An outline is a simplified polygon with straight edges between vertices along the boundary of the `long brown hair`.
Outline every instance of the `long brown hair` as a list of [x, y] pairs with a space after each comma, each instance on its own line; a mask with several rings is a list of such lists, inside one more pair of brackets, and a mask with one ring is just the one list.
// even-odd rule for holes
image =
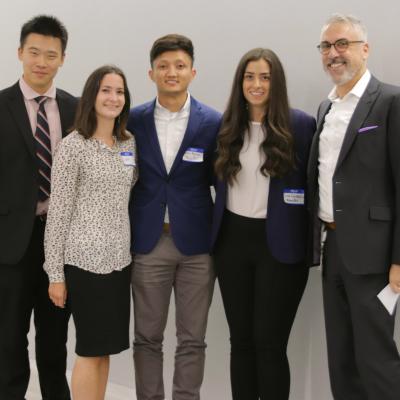
[[269, 64], [271, 76], [268, 102], [266, 103], [265, 116], [262, 124], [267, 134], [261, 145], [267, 159], [259, 169], [264, 176], [282, 177], [294, 167], [293, 137], [290, 131], [290, 114], [284, 70], [278, 57], [272, 50], [261, 48], [255, 48], [246, 53], [241, 59], [236, 70], [230, 96], [226, 110], [224, 114], [221, 128], [218, 138], [218, 155], [215, 165], [215, 170], [218, 177], [232, 184], [241, 168], [239, 156], [244, 141], [244, 137], [250, 126], [250, 118], [247, 104], [242, 87], [245, 70], [249, 62], [263, 59]]
[[73, 130], [76, 130], [87, 139], [91, 137], [95, 132], [97, 127], [97, 120], [95, 108], [95, 104], [98, 92], [99, 92], [101, 82], [105, 75], [110, 74], [117, 74], [122, 78], [124, 86], [125, 103], [119, 116], [115, 120], [113, 134], [118, 140], [126, 140], [130, 138], [126, 133], [126, 126], [129, 115], [130, 103], [130, 94], [127, 86], [127, 82], [124, 73], [118, 67], [111, 65], [105, 65], [95, 70], [88, 78], [85, 84], [82, 95], [79, 102], [75, 118]]

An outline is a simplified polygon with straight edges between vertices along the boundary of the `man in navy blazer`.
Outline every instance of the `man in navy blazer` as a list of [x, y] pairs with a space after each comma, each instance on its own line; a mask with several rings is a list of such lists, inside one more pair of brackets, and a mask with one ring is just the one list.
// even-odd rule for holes
[[154, 43], [150, 53], [151, 69], [148, 73], [157, 86], [157, 99], [132, 109], [127, 127], [135, 136], [138, 154], [139, 179], [133, 191], [130, 210], [134, 263], [132, 279], [135, 320], [134, 354], [137, 396], [138, 400], [164, 399], [162, 343], [172, 289], [175, 295], [177, 340], [172, 398], [176, 400], [194, 400], [200, 398], [200, 388], [203, 378], [205, 354], [205, 334], [209, 307], [211, 302], [215, 278], [208, 253], [209, 247], [213, 204], [210, 191], [212, 180], [212, 166], [217, 134], [220, 126], [220, 114], [191, 97], [187, 90], [196, 72], [193, 66], [193, 46], [189, 39], [180, 35], [166, 35]]
[[54, 17], [40, 15], [29, 20], [22, 26], [18, 53], [23, 69], [23, 75], [18, 82], [0, 92], [0, 377], [0, 400], [20, 400], [25, 398], [30, 376], [27, 335], [29, 331], [32, 311], [34, 315], [36, 360], [42, 396], [44, 400], [66, 400], [71, 398], [66, 377], [66, 348], [68, 324], [70, 314], [68, 310], [56, 307], [50, 300], [48, 294], [49, 280], [43, 269], [44, 257], [43, 241], [47, 209], [49, 200], [39, 176], [42, 172], [38, 158], [39, 151], [37, 144], [40, 108], [37, 97], [45, 97], [44, 108], [50, 142], [50, 154], [72, 126], [78, 99], [68, 93], [55, 87], [54, 79], [64, 60], [68, 34], [64, 25]]
[[382, 83], [372, 76], [366, 67], [369, 50], [366, 29], [360, 21], [351, 16], [333, 15], [322, 28], [319, 47], [324, 68], [336, 85], [319, 109], [316, 134], [312, 145], [309, 164], [310, 206], [314, 222], [314, 265], [319, 263], [321, 246], [320, 241], [321, 224], [327, 235], [323, 251], [323, 292], [331, 388], [335, 400], [395, 400], [400, 398], [400, 357], [393, 338], [394, 316], [389, 313], [377, 297], [378, 293], [389, 284], [391, 291], [400, 293], [400, 88]]

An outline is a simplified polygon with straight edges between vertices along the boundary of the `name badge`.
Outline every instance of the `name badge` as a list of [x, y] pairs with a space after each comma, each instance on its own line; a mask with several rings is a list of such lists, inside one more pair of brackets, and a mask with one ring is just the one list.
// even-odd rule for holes
[[183, 159], [184, 161], [200, 163], [201, 162], [203, 162], [204, 158], [204, 149], [198, 148], [188, 148], [185, 153], [184, 152]]
[[305, 196], [304, 193], [304, 189], [284, 189], [283, 193], [283, 197], [284, 201], [286, 204], [295, 205], [304, 205], [304, 200]]
[[126, 151], [124, 152], [120, 152], [120, 155], [125, 166], [135, 166], [135, 164], [134, 153], [130, 151]]

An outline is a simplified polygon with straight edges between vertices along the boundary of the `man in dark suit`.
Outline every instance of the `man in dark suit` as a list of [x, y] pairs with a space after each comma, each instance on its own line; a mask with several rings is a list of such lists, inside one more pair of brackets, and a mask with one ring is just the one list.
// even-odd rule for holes
[[352, 16], [333, 15], [322, 29], [319, 47], [324, 68], [335, 84], [327, 100], [322, 103], [318, 112], [317, 131], [312, 146], [309, 167], [310, 201], [314, 224], [314, 265], [319, 263], [321, 224], [323, 234], [327, 234], [323, 252], [323, 292], [331, 387], [335, 400], [400, 400], [400, 358], [393, 338], [394, 316], [389, 314], [376, 296], [389, 283], [394, 293], [400, 290], [400, 88], [382, 83], [370, 74], [366, 66], [369, 50], [365, 26]]
[[22, 26], [18, 55], [23, 67], [23, 75], [15, 85], [0, 91], [0, 306], [0, 400], [24, 400], [29, 380], [30, 372], [27, 344], [27, 339], [32, 311], [34, 312], [36, 360], [43, 399], [52, 400], [71, 399], [65, 375], [66, 365], [66, 346], [69, 312], [54, 306], [48, 297], [48, 279], [42, 267], [44, 261], [43, 239], [50, 186], [50, 175], [52, 154], [57, 144], [72, 125], [77, 101], [69, 94], [54, 87], [53, 79], [64, 60], [67, 41], [67, 31], [61, 22], [51, 16], [37, 16]]
[[127, 128], [135, 135], [138, 151], [139, 179], [134, 189], [130, 211], [133, 243], [132, 250], [135, 254], [132, 278], [135, 320], [134, 361], [135, 365], [137, 400], [164, 399], [162, 343], [172, 289], [175, 293], [177, 340], [172, 398], [176, 400], [196, 400], [200, 398], [200, 388], [203, 378], [205, 354], [205, 335], [208, 312], [212, 297], [214, 282], [214, 275], [208, 253], [211, 227], [212, 201], [210, 190], [212, 179], [212, 164], [220, 118], [220, 114], [189, 96], [187, 89], [196, 72], [193, 66], [193, 46], [189, 39], [180, 35], [166, 35], [154, 43], [150, 53], [151, 69], [148, 73], [157, 86], [157, 99], [132, 109]]

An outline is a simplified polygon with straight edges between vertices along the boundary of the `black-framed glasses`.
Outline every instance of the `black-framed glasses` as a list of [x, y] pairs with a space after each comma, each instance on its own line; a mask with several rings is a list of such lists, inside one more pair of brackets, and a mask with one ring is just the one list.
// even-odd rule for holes
[[333, 45], [337, 52], [343, 52], [347, 50], [350, 44], [360, 43], [364, 43], [364, 41], [360, 40], [350, 41], [346, 39], [342, 38], [344, 39], [340, 39], [336, 40], [333, 44], [327, 41], [322, 41], [317, 47], [321, 54], [328, 54]]

